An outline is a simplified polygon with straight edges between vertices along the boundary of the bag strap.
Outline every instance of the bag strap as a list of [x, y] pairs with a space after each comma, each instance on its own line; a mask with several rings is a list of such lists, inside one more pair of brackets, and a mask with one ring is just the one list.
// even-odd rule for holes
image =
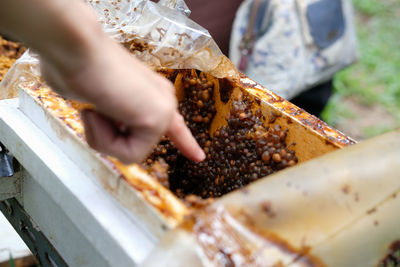
[[240, 71], [244, 72], [246, 70], [248, 62], [249, 59], [253, 50], [255, 41], [256, 34], [254, 31], [254, 27], [257, 19], [258, 11], [259, 8], [261, 4], [262, 0], [254, 0], [251, 10], [249, 20], [248, 26], [244, 35], [239, 44], [239, 50], [241, 54], [240, 62], [238, 67]]

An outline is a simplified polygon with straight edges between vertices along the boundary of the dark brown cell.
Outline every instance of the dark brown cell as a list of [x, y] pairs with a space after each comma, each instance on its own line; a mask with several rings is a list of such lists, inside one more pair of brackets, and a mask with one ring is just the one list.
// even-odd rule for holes
[[271, 157], [270, 153], [267, 151], [265, 151], [262, 155], [262, 160], [267, 163], [268, 162], [270, 161]]
[[274, 153], [272, 157], [273, 161], [279, 163], [277, 162], [281, 162], [281, 158], [280, 154], [276, 153]]

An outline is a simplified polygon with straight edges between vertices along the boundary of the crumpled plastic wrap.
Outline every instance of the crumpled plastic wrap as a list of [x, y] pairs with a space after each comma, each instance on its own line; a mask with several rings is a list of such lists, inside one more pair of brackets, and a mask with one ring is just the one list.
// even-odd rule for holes
[[27, 50], [12, 66], [0, 84], [0, 100], [5, 99], [14, 98], [18, 96], [18, 88], [21, 83], [28, 82], [32, 82], [37, 81], [41, 79], [39, 64], [39, 57], [35, 54]]
[[188, 18], [190, 11], [183, 0], [161, 0], [157, 3], [146, 0], [139, 0], [133, 1], [129, 0], [111, 1], [85, 0], [96, 12], [100, 22], [108, 35], [117, 40], [136, 55], [136, 57], [145, 62], [154, 68], [189, 69], [196, 69], [210, 73], [219, 78], [228, 77], [238, 77], [238, 72], [232, 63], [224, 56], [215, 42], [211, 37], [208, 31]]
[[[163, 68], [178, 69], [195, 69], [206, 72], [219, 78], [229, 77], [238, 78], [239, 74], [234, 65], [221, 51], [206, 29], [189, 19], [190, 11], [183, 0], [161, 0], [157, 3], [147, 0], [117, 0], [113, 1], [101, 0], [85, 0], [85, 2], [95, 10], [99, 21], [108, 35], [118, 41], [128, 49], [139, 59], [155, 70]], [[0, 99], [16, 97], [19, 83], [34, 80], [41, 79], [38, 56], [28, 50], [13, 66], [0, 85]]]

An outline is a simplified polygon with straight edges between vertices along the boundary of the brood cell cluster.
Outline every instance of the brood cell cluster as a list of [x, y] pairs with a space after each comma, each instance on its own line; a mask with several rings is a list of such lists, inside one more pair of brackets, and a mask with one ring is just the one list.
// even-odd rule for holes
[[[178, 196], [182, 198], [189, 195], [194, 194], [203, 198], [219, 197], [231, 191], [242, 187], [252, 182], [289, 166], [295, 165], [298, 161], [291, 144], [286, 144], [287, 130], [276, 124], [265, 126], [262, 113], [259, 108], [254, 108], [254, 101], [249, 97], [243, 94], [232, 101], [229, 113], [226, 117], [226, 125], [220, 126], [215, 132], [209, 132], [216, 112], [214, 95], [217, 95], [215, 90], [224, 91], [220, 86], [226, 86], [227, 80], [209, 80], [204, 73], [191, 72], [191, 75], [185, 75], [182, 80], [184, 96], [179, 105], [179, 110], [196, 139], [206, 154], [206, 159], [199, 163], [193, 162], [183, 157], [166, 137], [154, 148], [152, 154], [142, 165], [165, 186], [169, 188]], [[215, 81], [220, 83], [216, 86]]]

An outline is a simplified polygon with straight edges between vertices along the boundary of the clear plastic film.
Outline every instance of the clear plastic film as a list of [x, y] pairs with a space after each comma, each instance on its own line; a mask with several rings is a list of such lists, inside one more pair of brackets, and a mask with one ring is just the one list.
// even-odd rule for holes
[[133, 1], [129, 0], [113, 1], [104, 1], [88, 0], [87, 2], [96, 12], [100, 22], [108, 35], [117, 40], [127, 48], [142, 61], [145, 62], [153, 68], [188, 69], [195, 69], [209, 73], [219, 78], [228, 77], [238, 77], [238, 73], [235, 67], [226, 56], [224, 56], [215, 42], [210, 35], [208, 31], [188, 18], [190, 11], [183, 0], [161, 0], [157, 3], [146, 0], [141, 0]]
[[34, 82], [38, 81], [42, 79], [41, 77], [39, 65], [39, 59], [37, 55], [27, 50], [12, 66], [0, 84], [0, 100], [5, 99], [14, 98], [18, 96], [18, 89], [20, 84], [28, 82]]
[[[189, 19], [190, 12], [184, 0], [161, 0], [157, 3], [147, 0], [117, 0], [113, 1], [101, 0], [85, 0], [95, 11], [99, 21], [108, 35], [118, 41], [128, 49], [139, 59], [155, 70], [163, 68], [176, 69], [195, 69], [209, 73], [214, 76], [220, 78], [227, 77], [238, 78], [239, 74], [234, 65], [221, 51], [206, 29]], [[12, 67], [0, 85], [0, 99], [17, 97], [18, 85], [22, 82], [36, 81], [41, 79], [38, 56], [28, 50]]]

